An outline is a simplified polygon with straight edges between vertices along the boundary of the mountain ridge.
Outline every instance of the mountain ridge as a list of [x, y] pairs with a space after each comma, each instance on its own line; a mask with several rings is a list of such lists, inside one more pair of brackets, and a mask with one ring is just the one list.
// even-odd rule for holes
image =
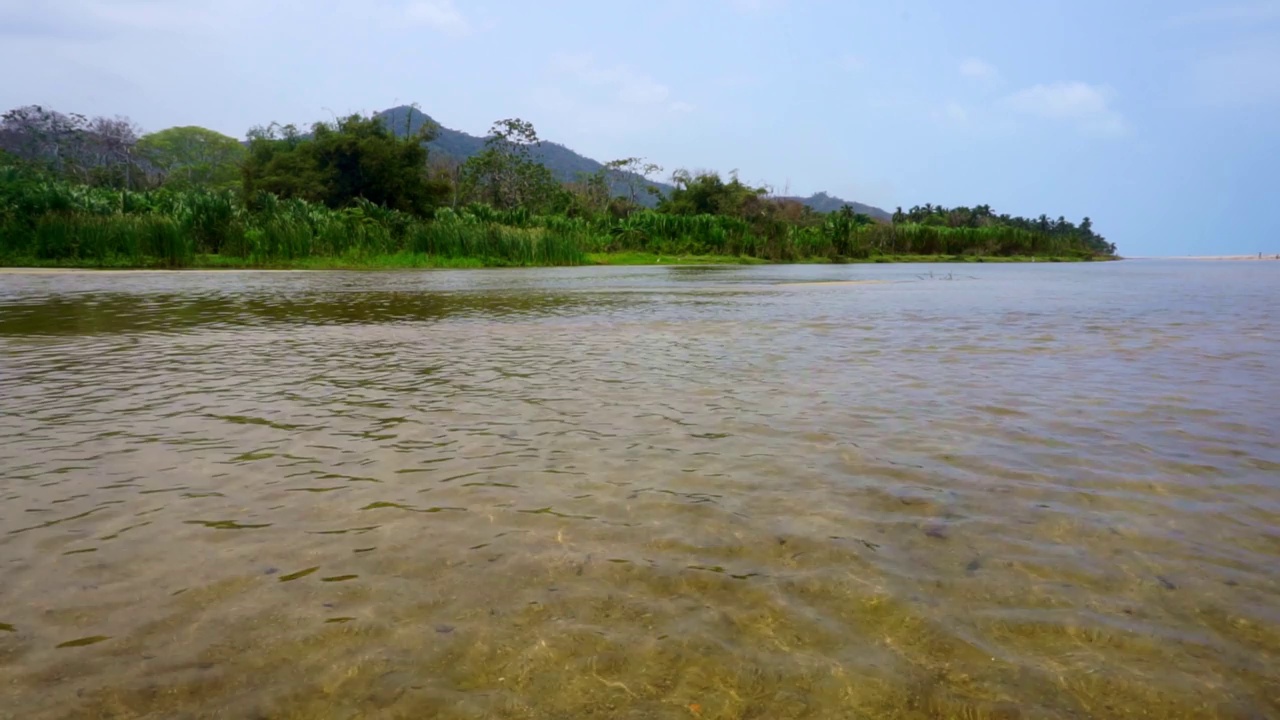
[[[428, 122], [439, 128], [437, 137], [428, 143], [428, 148], [460, 161], [464, 161], [482, 150], [486, 139], [447, 127], [422, 111], [410, 106], [399, 106], [376, 113], [396, 135], [403, 136], [416, 133]], [[559, 180], [566, 182], [577, 180], [582, 175], [590, 175], [604, 168], [604, 164], [574, 151], [562, 144], [553, 141], [543, 140], [540, 147], [534, 154], [535, 158], [550, 169]], [[819, 212], [832, 212], [847, 204], [855, 211], [885, 221], [891, 220], [891, 214], [883, 209], [867, 204], [844, 200], [824, 192], [818, 192], [807, 197], [787, 196], [780, 199], [797, 201]], [[675, 188], [667, 183], [641, 178], [643, 185], [654, 187], [665, 194]], [[652, 195], [643, 192], [639, 199], [643, 202], [653, 203]], [[626, 188], [622, 183], [614, 183], [613, 192], [621, 192]]]

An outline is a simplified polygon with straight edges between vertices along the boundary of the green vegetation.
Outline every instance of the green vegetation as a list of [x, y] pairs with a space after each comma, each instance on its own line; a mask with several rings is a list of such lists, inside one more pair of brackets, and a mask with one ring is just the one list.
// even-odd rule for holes
[[1078, 226], [1061, 216], [1056, 220], [1051, 220], [1044, 214], [1035, 219], [1013, 217], [1007, 214], [996, 215], [990, 206], [982, 205], [971, 208], [964, 207], [948, 208], [927, 204], [923, 207], [917, 206], [904, 213], [899, 207], [892, 217], [894, 225], [917, 225], [926, 227], [960, 229], [981, 229], [999, 227], [1022, 231], [1051, 244], [1055, 239], [1064, 240], [1084, 247], [1100, 254], [1114, 255], [1115, 247], [1093, 231], [1091, 219], [1086, 216]]
[[[582, 178], [604, 174], [607, 180], [607, 189], [612, 196], [628, 197], [645, 207], [655, 208], [658, 198], [672, 191], [672, 185], [656, 178], [662, 168], [641, 158], [627, 158], [604, 163], [585, 157], [562, 145], [544, 140], [532, 148], [531, 157], [538, 163], [545, 166], [559, 182], [569, 184], [578, 182]], [[427, 144], [434, 164], [443, 174], [455, 169], [463, 162], [484, 150], [487, 139], [442, 126], [414, 106], [399, 106], [376, 114], [397, 134], [410, 135], [419, 132], [425, 125], [434, 128], [433, 137]], [[848, 201], [819, 192], [807, 197], [787, 197], [822, 213], [837, 211], [846, 205], [879, 220], [888, 221], [892, 215], [882, 209], [856, 202]]]
[[0, 265], [120, 267], [450, 267], [572, 265], [595, 263], [971, 261], [1010, 258], [1081, 260], [1112, 258], [1115, 248], [1093, 232], [1091, 222], [1032, 220], [996, 214], [988, 208], [917, 207], [884, 223], [847, 205], [827, 214], [732, 178], [676, 171], [664, 193], [645, 180], [661, 169], [636, 157], [616, 161], [566, 184], [538, 160], [539, 139], [531, 124], [515, 118], [496, 122], [480, 150], [461, 163], [439, 162], [426, 149], [439, 129], [427, 123], [396, 129], [384, 118], [355, 116], [313, 125], [308, 132], [278, 124], [250, 131], [247, 146], [202, 128], [175, 128], [139, 138], [128, 120], [87, 120], [34, 107], [7, 112], [0, 127], [0, 188]]
[[223, 189], [238, 189], [240, 180], [240, 168], [247, 154], [244, 146], [235, 139], [204, 128], [188, 126], [172, 128], [147, 135], [138, 141], [137, 150], [140, 157], [151, 164], [164, 179], [164, 184], [173, 189], [194, 188]]
[[351, 116], [332, 123], [316, 123], [308, 137], [301, 136], [295, 128], [272, 126], [251, 130], [247, 159], [243, 164], [242, 195], [255, 210], [271, 203], [268, 197], [295, 198], [337, 209], [351, 206], [356, 201], [422, 216], [441, 204], [450, 191], [444, 182], [430, 180], [425, 171], [428, 154], [422, 143], [431, 139], [429, 128], [410, 138], [397, 138], [381, 120]]

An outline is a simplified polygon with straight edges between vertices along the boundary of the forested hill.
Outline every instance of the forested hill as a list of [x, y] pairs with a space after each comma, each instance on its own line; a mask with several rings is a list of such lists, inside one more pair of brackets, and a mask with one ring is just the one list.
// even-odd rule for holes
[[[377, 114], [396, 134], [402, 136], [415, 133], [426, 123], [434, 123], [440, 128], [437, 138], [427, 145], [431, 150], [462, 161], [480, 152], [484, 144], [484, 138], [448, 128], [419, 110], [408, 106], [399, 106]], [[534, 156], [562, 182], [570, 182], [599, 171], [604, 167], [603, 163], [584, 156], [560, 144], [544, 140]], [[882, 209], [857, 202], [848, 201], [820, 192], [806, 198], [792, 198], [820, 212], [835, 212], [847, 203], [856, 211], [884, 221], [890, 220], [891, 214]], [[646, 181], [645, 184], [655, 187], [666, 195], [674, 188], [667, 183]], [[655, 201], [646, 193], [637, 198], [649, 205]]]
[[845, 204], [852, 206], [854, 212], [868, 215], [876, 219], [887, 221], [891, 219], [891, 214], [880, 208], [856, 202], [849, 201], [829, 195], [824, 192], [818, 192], [806, 198], [787, 198], [797, 200], [816, 211], [824, 213], [838, 212]]

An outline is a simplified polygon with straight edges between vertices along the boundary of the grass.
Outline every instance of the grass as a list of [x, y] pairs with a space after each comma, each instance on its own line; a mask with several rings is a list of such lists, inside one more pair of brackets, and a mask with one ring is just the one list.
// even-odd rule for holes
[[854, 224], [837, 215], [800, 223], [768, 218], [748, 219], [715, 215], [670, 215], [646, 209], [626, 216], [537, 215], [525, 209], [497, 210], [480, 204], [438, 209], [427, 219], [359, 201], [341, 209], [268, 195], [246, 200], [229, 191], [122, 191], [78, 185], [0, 166], [0, 265], [93, 268], [272, 268], [347, 269], [528, 266], [886, 262], [972, 262], [1087, 259], [1101, 256], [1085, 240], [1010, 227], [954, 228], [909, 224]]
[[[432, 269], [469, 269], [511, 267], [544, 267], [561, 265], [557, 263], [522, 262], [503, 257], [454, 257], [407, 251], [395, 253], [366, 254], [346, 253], [341, 255], [255, 260], [251, 258], [212, 254], [196, 254], [181, 268], [189, 269], [371, 270]], [[166, 258], [146, 256], [140, 257], [114, 255], [98, 258], [40, 258], [29, 256], [0, 256], [0, 267], [20, 268], [105, 269], [169, 269], [174, 267]], [[625, 251], [610, 253], [587, 253], [583, 264], [619, 266], [672, 265], [755, 265], [772, 264], [767, 260], [746, 256], [710, 255], [664, 255], [642, 252]], [[1090, 261], [1090, 258], [1010, 256], [987, 257], [930, 255], [884, 255], [863, 259], [838, 259], [835, 263], [1005, 263]], [[816, 257], [795, 261], [806, 264], [832, 264], [831, 258]]]

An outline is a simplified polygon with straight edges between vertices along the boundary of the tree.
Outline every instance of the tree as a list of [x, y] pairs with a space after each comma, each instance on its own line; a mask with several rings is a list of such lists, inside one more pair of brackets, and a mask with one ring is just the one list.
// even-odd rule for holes
[[11, 154], [27, 162], [47, 167], [55, 172], [61, 173], [67, 170], [69, 162], [79, 155], [79, 147], [88, 131], [89, 122], [86, 116], [75, 114], [68, 115], [36, 105], [14, 108], [0, 117], [0, 146]]
[[433, 181], [443, 183], [449, 187], [449, 205], [456, 210], [460, 201], [460, 194], [463, 183], [463, 163], [451, 156], [441, 153], [430, 156], [428, 162], [428, 175]]
[[661, 166], [637, 157], [630, 157], [607, 162], [604, 169], [612, 187], [624, 187], [627, 191], [627, 197], [633, 205], [638, 203], [638, 188], [643, 187], [648, 189], [653, 188], [649, 178], [663, 170]]
[[674, 188], [670, 194], [659, 202], [658, 211], [678, 215], [717, 214], [746, 218], [754, 215], [762, 208], [761, 200], [768, 194], [767, 188], [750, 186], [741, 182], [734, 172], [729, 183], [724, 182], [717, 172], [701, 172], [693, 174], [686, 170], [680, 169], [673, 172], [671, 178]]
[[259, 193], [268, 193], [284, 198], [297, 198], [320, 203], [325, 195], [325, 179], [319, 171], [311, 146], [296, 126], [273, 123], [266, 126], [256, 126], [248, 132], [249, 144], [246, 157], [241, 166], [242, 192], [247, 205], [255, 207]]
[[180, 187], [198, 187], [221, 188], [230, 187], [238, 183], [241, 164], [247, 156], [247, 150], [239, 141], [211, 130], [195, 126], [171, 128], [144, 136], [138, 143], [137, 153], [152, 165], [161, 176], [165, 184]]
[[310, 137], [303, 136], [295, 127], [272, 125], [251, 130], [249, 151], [242, 168], [245, 197], [252, 203], [259, 192], [267, 192], [282, 197], [296, 197], [338, 208], [347, 206], [360, 198], [388, 208], [418, 214], [427, 214], [444, 201], [450, 192], [447, 183], [428, 177], [428, 152], [425, 145], [432, 137], [430, 126], [410, 137], [398, 138], [380, 118], [352, 115], [330, 123], [314, 123]]
[[533, 151], [542, 145], [532, 124], [517, 117], [494, 122], [482, 151], [468, 159], [464, 164], [462, 176], [468, 194], [499, 209], [525, 207], [535, 212], [548, 210], [566, 203], [568, 194], [546, 167], [535, 160]]
[[97, 184], [128, 188], [135, 186], [135, 180], [142, 180], [138, 173], [134, 153], [141, 131], [138, 125], [128, 118], [121, 116], [109, 117], [98, 116], [89, 121], [81, 161], [82, 165]]
[[607, 168], [602, 168], [594, 173], [580, 173], [578, 181], [569, 185], [569, 189], [573, 196], [579, 208], [589, 214], [603, 214], [609, 209], [611, 198], [611, 192], [609, 182], [606, 176]]
[[0, 116], [0, 148], [28, 163], [76, 181], [122, 187], [132, 187], [142, 182], [146, 176], [145, 168], [140, 168], [133, 152], [140, 131], [134, 122], [122, 116], [89, 118], [77, 113], [66, 114], [34, 105], [13, 109]]

